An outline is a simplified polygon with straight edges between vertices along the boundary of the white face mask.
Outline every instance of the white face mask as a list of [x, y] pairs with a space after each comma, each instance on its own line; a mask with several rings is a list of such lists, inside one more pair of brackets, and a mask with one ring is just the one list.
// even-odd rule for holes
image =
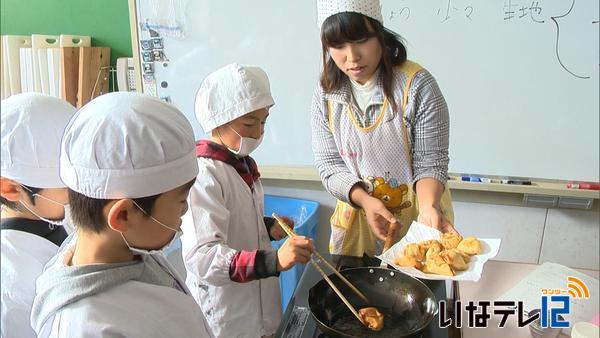
[[249, 137], [242, 137], [233, 127], [229, 126], [240, 138], [239, 150], [236, 151], [228, 147], [231, 152], [237, 155], [242, 157], [247, 156], [258, 147], [261, 143], [263, 139], [264, 133], [257, 139]]
[[59, 202], [53, 200], [47, 197], [37, 193], [33, 193], [31, 190], [24, 186], [21, 186], [26, 190], [32, 193], [32, 197], [38, 197], [55, 204], [64, 207], [64, 218], [59, 221], [46, 218], [38, 214], [26, 205], [23, 201], [18, 200], [27, 210], [40, 219], [54, 226], [61, 226], [65, 228], [68, 234], [69, 233], [73, 232], [75, 227], [74, 226], [72, 220], [71, 212], [69, 203], [63, 204]]
[[145, 254], [151, 255], [156, 254], [162, 254], [164, 255], [166, 250], [167, 250], [180, 238], [183, 233], [180, 229], [176, 229], [166, 225], [145, 212], [136, 202], [132, 200], [132, 201], [140, 210], [154, 221], [160, 225], [170, 230], [175, 232], [173, 238], [166, 245], [161, 248], [157, 249], [144, 249], [132, 247], [124, 237], [123, 233], [120, 233], [123, 239], [129, 250], [135, 253], [144, 255]]

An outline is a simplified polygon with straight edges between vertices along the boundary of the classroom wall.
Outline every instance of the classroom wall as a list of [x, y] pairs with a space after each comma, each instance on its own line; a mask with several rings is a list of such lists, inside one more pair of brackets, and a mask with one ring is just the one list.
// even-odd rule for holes
[[116, 58], [126, 56], [132, 56], [131, 38], [129, 22], [128, 5], [127, 0], [84, 1], [78, 0], [0, 0], [0, 31], [1, 35], [16, 35], [47, 34], [55, 35], [64, 34], [87, 35], [92, 36], [92, 46], [106, 46], [111, 47], [111, 64], [115, 64]]
[[[452, 190], [456, 226], [462, 234], [485, 238], [502, 238], [501, 250], [495, 260], [536, 264], [551, 262], [562, 264], [573, 268], [600, 269], [598, 254], [600, 247], [600, 209], [597, 201], [591, 210], [555, 209], [528, 207], [522, 205], [523, 194], [506, 194]], [[289, 196], [318, 201], [321, 205], [316, 239], [317, 249], [324, 252], [328, 249], [330, 229], [329, 219], [335, 207], [335, 199], [316, 181], [292, 181], [264, 179], [263, 184], [266, 194]]]

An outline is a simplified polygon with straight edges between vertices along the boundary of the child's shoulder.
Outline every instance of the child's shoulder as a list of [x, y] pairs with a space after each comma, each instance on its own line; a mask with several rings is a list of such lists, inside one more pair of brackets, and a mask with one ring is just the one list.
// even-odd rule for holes
[[219, 160], [211, 158], [205, 157], [198, 157], [198, 162], [199, 172], [197, 176], [198, 178], [202, 177], [206, 177], [218, 179], [228, 175], [231, 170], [235, 171], [235, 169], [229, 164]]

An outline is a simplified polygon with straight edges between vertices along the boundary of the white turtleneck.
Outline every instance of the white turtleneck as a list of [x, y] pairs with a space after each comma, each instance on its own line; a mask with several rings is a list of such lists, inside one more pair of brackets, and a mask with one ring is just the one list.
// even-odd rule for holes
[[352, 95], [362, 114], [364, 114], [369, 103], [370, 103], [374, 93], [375, 93], [377, 80], [378, 76], [378, 71], [376, 71], [371, 78], [363, 85], [351, 79], [350, 78], [351, 85]]

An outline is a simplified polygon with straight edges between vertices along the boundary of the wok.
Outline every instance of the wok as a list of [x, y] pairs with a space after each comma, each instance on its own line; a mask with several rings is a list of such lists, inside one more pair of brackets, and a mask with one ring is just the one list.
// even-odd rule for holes
[[432, 291], [422, 282], [417, 279], [395, 270], [377, 267], [362, 267], [343, 270], [340, 272], [369, 299], [369, 304], [365, 304], [353, 291], [334, 274], [328, 276], [342, 293], [357, 310], [364, 307], [373, 306], [385, 315], [383, 329], [379, 331], [373, 331], [363, 326], [343, 303], [323, 278], [309, 290], [309, 306], [311, 313], [320, 329], [330, 337], [354, 337], [395, 338], [416, 336], [426, 328], [438, 312], [437, 301]]

